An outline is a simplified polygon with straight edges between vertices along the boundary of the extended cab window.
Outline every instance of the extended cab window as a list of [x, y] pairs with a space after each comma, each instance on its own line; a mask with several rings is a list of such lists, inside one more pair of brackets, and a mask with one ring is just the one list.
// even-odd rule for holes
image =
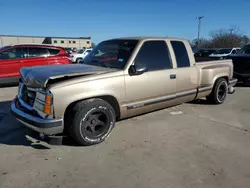
[[29, 57], [43, 57], [49, 54], [48, 53], [48, 52], [46, 48], [31, 47], [28, 48], [29, 53]]
[[170, 57], [169, 51], [167, 45], [165, 41], [148, 41], [144, 42], [137, 55], [135, 60], [135, 64], [145, 64], [147, 67], [148, 71], [159, 70], [168, 69], [172, 68], [172, 63]]
[[8, 49], [4, 51], [0, 52], [0, 60], [16, 59], [24, 58], [24, 49], [22, 48], [10, 48], [12, 49]]
[[175, 55], [177, 63], [177, 67], [179, 68], [184, 67], [189, 67], [190, 65], [189, 57], [185, 46], [183, 42], [179, 41], [171, 41], [171, 44], [173, 48]]

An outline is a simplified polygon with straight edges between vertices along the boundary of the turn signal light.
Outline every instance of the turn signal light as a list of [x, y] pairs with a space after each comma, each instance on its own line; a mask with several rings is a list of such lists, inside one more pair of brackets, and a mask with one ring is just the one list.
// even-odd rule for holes
[[49, 105], [52, 104], [52, 99], [51, 95], [46, 95], [45, 98], [45, 104]]
[[50, 113], [51, 115], [51, 106], [49, 105], [45, 105], [44, 108], [44, 113], [49, 115]]

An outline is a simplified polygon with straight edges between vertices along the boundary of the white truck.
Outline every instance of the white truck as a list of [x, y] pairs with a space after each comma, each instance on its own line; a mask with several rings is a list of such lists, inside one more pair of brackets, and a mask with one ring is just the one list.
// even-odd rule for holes
[[218, 59], [224, 59], [228, 56], [232, 54], [236, 54], [240, 49], [241, 48], [223, 48], [219, 49], [215, 52], [209, 55], [209, 58], [220, 60]]
[[70, 55], [72, 62], [79, 64], [79, 62], [83, 60], [85, 56], [86, 57], [88, 54], [88, 53], [92, 51], [92, 48], [88, 48], [90, 49], [84, 49], [86, 50], [82, 49], [77, 52], [78, 53], [72, 54]]

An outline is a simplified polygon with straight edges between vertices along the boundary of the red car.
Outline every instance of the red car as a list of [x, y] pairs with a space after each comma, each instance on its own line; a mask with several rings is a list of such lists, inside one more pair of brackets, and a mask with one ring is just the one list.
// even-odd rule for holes
[[52, 65], [59, 64], [70, 64], [71, 62], [69, 55], [62, 47], [58, 47], [49, 45], [37, 45], [33, 44], [27, 45], [21, 44], [23, 45], [15, 45], [7, 46], [0, 48], [0, 84], [17, 83], [20, 75], [19, 72], [20, 68], [30, 66]]

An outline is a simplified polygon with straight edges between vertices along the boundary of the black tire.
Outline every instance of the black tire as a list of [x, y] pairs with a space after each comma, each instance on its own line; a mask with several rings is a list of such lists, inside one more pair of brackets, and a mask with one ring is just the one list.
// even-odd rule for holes
[[76, 60], [76, 64], [79, 64], [82, 60], [82, 58], [77, 58]]
[[75, 105], [72, 110], [73, 113], [71, 119], [69, 130], [70, 135], [75, 141], [81, 145], [92, 145], [100, 143], [104, 141], [110, 134], [112, 130], [115, 125], [116, 116], [113, 107], [107, 102], [101, 99], [91, 99], [80, 102]]
[[212, 91], [208, 97], [206, 97], [209, 103], [214, 104], [222, 104], [225, 100], [227, 95], [228, 89], [228, 84], [226, 80], [227, 79], [221, 78], [219, 78], [215, 83]]

